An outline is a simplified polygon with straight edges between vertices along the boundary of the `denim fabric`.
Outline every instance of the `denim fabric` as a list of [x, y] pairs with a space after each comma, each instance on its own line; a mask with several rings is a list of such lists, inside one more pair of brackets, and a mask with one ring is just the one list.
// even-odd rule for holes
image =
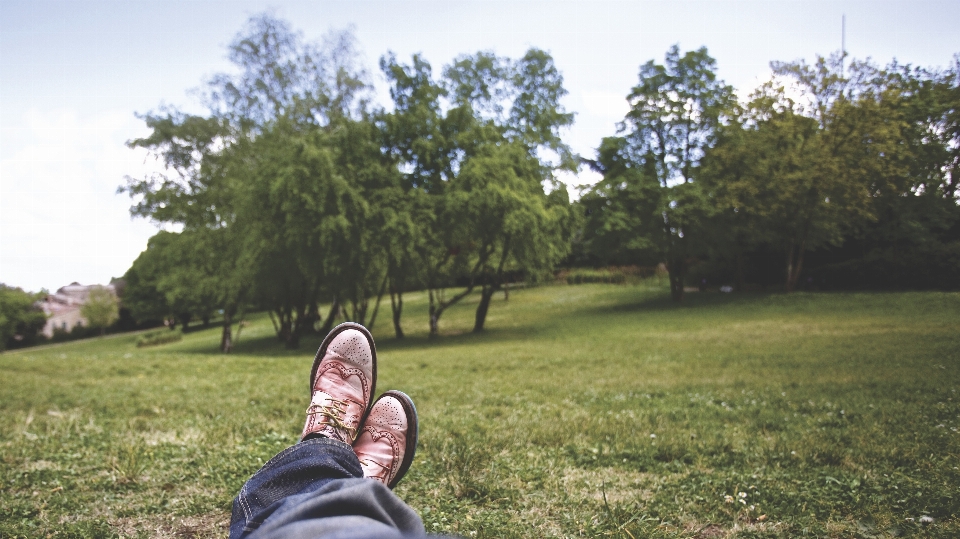
[[425, 537], [423, 524], [418, 515], [380, 482], [363, 478], [360, 464], [350, 446], [336, 440], [317, 438], [301, 442], [281, 452], [262, 467], [242, 488], [234, 502], [229, 539], [295, 538], [299, 539], [334, 538]]

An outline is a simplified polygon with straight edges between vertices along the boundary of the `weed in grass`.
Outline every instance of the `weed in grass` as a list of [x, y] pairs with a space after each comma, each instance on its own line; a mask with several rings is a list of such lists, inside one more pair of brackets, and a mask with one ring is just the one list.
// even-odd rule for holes
[[116, 480], [122, 484], [127, 484], [136, 483], [141, 477], [148, 467], [151, 454], [146, 452], [144, 446], [140, 444], [122, 443], [118, 449], [117, 454], [112, 457], [112, 469], [116, 476]]

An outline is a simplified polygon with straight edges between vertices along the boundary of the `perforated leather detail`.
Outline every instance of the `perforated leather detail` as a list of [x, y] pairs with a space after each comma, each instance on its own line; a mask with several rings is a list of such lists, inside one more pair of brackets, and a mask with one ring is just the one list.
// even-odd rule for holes
[[343, 358], [360, 365], [369, 365], [372, 360], [372, 355], [368, 341], [363, 334], [358, 331], [349, 329], [344, 331], [335, 337], [328, 347], [328, 351], [335, 353]]
[[401, 403], [395, 398], [386, 394], [376, 401], [362, 427], [354, 448], [363, 469], [365, 477], [377, 480], [389, 486], [396, 476], [404, 459], [408, 426], [407, 416]]

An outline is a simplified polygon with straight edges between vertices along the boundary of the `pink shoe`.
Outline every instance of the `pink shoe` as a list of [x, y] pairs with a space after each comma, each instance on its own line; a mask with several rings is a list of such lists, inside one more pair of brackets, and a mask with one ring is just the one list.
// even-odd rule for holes
[[307, 417], [301, 439], [315, 433], [350, 444], [356, 439], [359, 426], [370, 405], [375, 387], [376, 375], [376, 352], [373, 339], [368, 330], [359, 324], [346, 321], [331, 330], [318, 350], [311, 372], [311, 402], [306, 412]]
[[360, 462], [364, 473], [364, 477], [380, 481], [392, 489], [406, 473], [414, 457], [417, 443], [418, 421], [416, 409], [410, 397], [399, 391], [392, 390], [381, 395], [373, 405], [369, 415], [364, 422], [353, 448]]

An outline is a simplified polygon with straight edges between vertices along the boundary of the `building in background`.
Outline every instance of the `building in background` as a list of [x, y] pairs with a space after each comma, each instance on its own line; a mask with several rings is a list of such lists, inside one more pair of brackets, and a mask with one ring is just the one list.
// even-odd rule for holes
[[105, 288], [117, 296], [117, 292], [113, 284], [103, 285], [84, 285], [74, 282], [69, 285], [62, 287], [52, 294], [48, 294], [41, 302], [41, 307], [48, 318], [42, 332], [47, 338], [52, 338], [56, 330], [70, 332], [78, 325], [88, 326], [88, 322], [83, 317], [80, 312], [82, 305], [86, 302], [91, 290], [97, 288]]

